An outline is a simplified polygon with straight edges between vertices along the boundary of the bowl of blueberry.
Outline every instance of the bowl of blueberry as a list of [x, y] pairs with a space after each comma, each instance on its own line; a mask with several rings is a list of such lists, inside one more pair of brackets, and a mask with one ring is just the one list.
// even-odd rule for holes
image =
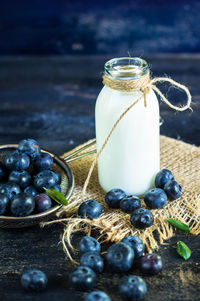
[[27, 227], [49, 219], [51, 217], [60, 209], [61, 205], [57, 204], [54, 200], [47, 195], [44, 188], [49, 189], [53, 189], [62, 193], [67, 199], [71, 196], [74, 184], [74, 179], [70, 168], [62, 159], [51, 153], [45, 150], [40, 148], [38, 142], [33, 139], [28, 138], [20, 141], [18, 145], [14, 144], [0, 146], [0, 227], [5, 228], [16, 228]]

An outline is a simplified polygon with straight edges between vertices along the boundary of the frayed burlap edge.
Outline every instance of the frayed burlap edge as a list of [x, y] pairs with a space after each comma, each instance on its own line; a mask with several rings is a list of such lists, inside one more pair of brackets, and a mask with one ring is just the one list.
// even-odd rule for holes
[[[166, 240], [173, 236], [174, 230], [170, 224], [164, 220], [168, 217], [173, 218], [181, 221], [189, 225], [191, 230], [191, 234], [200, 234], [200, 150], [198, 147], [173, 139], [167, 137], [161, 136], [161, 168], [167, 168], [172, 171], [177, 181], [179, 181], [183, 188], [183, 194], [180, 199], [173, 201], [168, 201], [168, 204], [162, 209], [152, 210], [155, 219], [153, 226], [144, 230], [139, 230], [133, 227], [130, 222], [130, 215], [123, 212], [117, 209], [109, 209], [104, 200], [105, 193], [98, 184], [97, 168], [95, 168], [85, 196], [86, 199], [96, 199], [103, 205], [103, 213], [99, 218], [94, 220], [84, 219], [77, 217], [77, 209], [82, 201], [81, 194], [84, 183], [89, 169], [95, 155], [91, 155], [69, 163], [75, 178], [75, 188], [72, 197], [70, 198], [68, 206], [64, 206], [57, 214], [57, 219], [43, 224], [60, 223], [64, 223], [64, 231], [62, 237], [63, 247], [69, 258], [73, 261], [73, 253], [76, 251], [71, 243], [71, 238], [74, 233], [78, 231], [84, 231], [88, 236], [93, 229], [99, 232], [98, 239], [102, 242], [107, 241], [114, 242], [118, 242], [128, 235], [138, 235], [146, 245], [148, 252], [159, 248], [159, 244], [164, 244]], [[63, 158], [75, 150], [72, 151], [62, 156]], [[75, 149], [81, 149], [82, 145]], [[146, 207], [142, 199], [143, 207]], [[84, 144], [86, 146], [91, 140]], [[87, 150], [92, 150], [93, 146]]]

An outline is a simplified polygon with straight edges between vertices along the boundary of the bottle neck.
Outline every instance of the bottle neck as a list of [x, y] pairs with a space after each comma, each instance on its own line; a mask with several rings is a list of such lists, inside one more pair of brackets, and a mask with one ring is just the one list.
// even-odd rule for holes
[[122, 58], [116, 58], [112, 59], [107, 62], [106, 63], [104, 67], [104, 75], [112, 79], [121, 80], [133, 80], [138, 79], [144, 76], [148, 73], [149, 73], [149, 67], [146, 61], [139, 58], [135, 58], [126, 57]]

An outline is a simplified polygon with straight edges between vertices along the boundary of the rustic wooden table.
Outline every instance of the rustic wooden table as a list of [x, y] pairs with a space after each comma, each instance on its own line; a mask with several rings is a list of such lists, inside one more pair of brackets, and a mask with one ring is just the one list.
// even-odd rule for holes
[[[85, 141], [94, 137], [94, 110], [96, 97], [101, 88], [101, 74], [104, 62], [111, 57], [90, 56], [76, 57], [0, 57], [0, 144], [17, 143], [21, 139], [27, 137], [35, 138], [45, 148], [59, 155]], [[1, 252], [0, 261], [0, 300], [50, 300], [69, 301], [83, 300], [84, 294], [70, 289], [67, 281], [69, 272], [73, 267], [66, 257], [59, 242], [62, 229], [62, 225], [55, 225], [40, 229], [38, 225], [27, 229], [1, 230], [0, 248]], [[200, 275], [200, 238], [183, 234], [177, 231], [176, 236], [159, 249], [158, 253], [162, 256], [164, 263], [164, 269], [158, 276], [150, 277], [144, 277], [148, 286], [148, 293], [145, 300], [164, 301], [195, 301], [200, 300], [200, 287], [199, 283]], [[189, 111], [181, 113], [174, 112], [161, 102], [161, 115], [164, 119], [164, 123], [161, 128], [161, 134], [180, 139], [193, 144], [200, 145], [199, 135], [200, 127], [200, 84], [200, 55], [184, 55], [180, 56], [172, 55], [160, 55], [147, 58], [152, 66], [152, 71], [154, 76], [166, 74], [186, 85], [190, 88], [193, 98], [193, 106], [194, 112]], [[28, 268], [40, 268], [47, 273], [49, 280], [47, 289], [41, 293], [24, 292], [20, 285], [20, 275], [23, 270]], [[121, 275], [113, 275], [106, 271], [99, 278], [97, 288], [106, 291], [114, 301], [121, 300], [117, 294], [117, 283]], [[188, 244], [192, 251], [192, 257], [186, 262], [176, 254], [175, 246], [178, 240], [182, 240]], [[185, 96], [178, 91], [173, 91], [163, 84], [162, 88], [176, 104], [184, 104]]]

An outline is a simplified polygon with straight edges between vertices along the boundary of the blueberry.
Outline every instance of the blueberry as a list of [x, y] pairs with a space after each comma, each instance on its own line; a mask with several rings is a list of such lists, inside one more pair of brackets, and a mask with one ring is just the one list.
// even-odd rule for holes
[[6, 167], [10, 170], [21, 171], [26, 170], [30, 165], [30, 158], [25, 154], [21, 153], [17, 151], [13, 151], [15, 152], [11, 152], [8, 154], [7, 155], [5, 159], [5, 163]]
[[92, 289], [96, 283], [96, 275], [94, 271], [90, 268], [85, 266], [79, 266], [79, 267], [74, 270], [74, 271], [70, 273], [69, 278], [69, 282], [72, 287], [76, 290], [84, 291]]
[[87, 266], [89, 267], [97, 273], [101, 273], [103, 271], [104, 267], [104, 261], [103, 259], [98, 252], [86, 252], [81, 256], [80, 263], [81, 266]]
[[134, 250], [128, 245], [122, 242], [120, 242], [115, 244], [114, 244], [107, 250], [106, 259], [108, 265], [113, 272], [127, 272], [132, 266], [135, 255], [134, 254]]
[[97, 218], [101, 215], [102, 211], [102, 206], [98, 201], [94, 200], [87, 200], [80, 205], [78, 209], [78, 215], [83, 218], [88, 218], [92, 220], [93, 219]]
[[47, 210], [51, 208], [52, 204], [50, 197], [43, 193], [41, 193], [39, 194], [34, 197], [36, 208], [38, 212], [42, 212]]
[[6, 168], [2, 162], [0, 162], [0, 181], [5, 180], [7, 174], [6, 169]]
[[172, 200], [178, 199], [182, 194], [182, 188], [178, 182], [174, 180], [172, 180], [165, 184], [164, 189], [168, 197]]
[[111, 300], [107, 294], [105, 292], [101, 291], [94, 291], [85, 296], [84, 301], [111, 301]]
[[43, 272], [39, 270], [29, 270], [22, 274], [21, 279], [21, 284], [24, 289], [36, 291], [41, 291], [45, 289], [48, 281], [47, 277], [44, 272]]
[[53, 166], [53, 159], [51, 155], [47, 153], [41, 153], [37, 158], [34, 163], [34, 165], [35, 169], [39, 171], [46, 170], [50, 170]]
[[17, 184], [21, 187], [24, 188], [28, 186], [30, 184], [31, 178], [30, 174], [26, 171], [12, 171], [9, 176], [9, 178], [8, 178], [10, 182], [13, 182]]
[[56, 183], [56, 185], [61, 183], [61, 177], [60, 173], [54, 170], [53, 171]]
[[136, 227], [137, 228], [143, 229], [149, 227], [153, 225], [154, 220], [152, 212], [150, 210], [143, 208], [139, 208], [134, 211], [131, 216], [131, 221], [132, 225]]
[[174, 177], [170, 170], [166, 169], [163, 169], [157, 173], [155, 180], [155, 185], [157, 188], [161, 188], [163, 189], [165, 185], [168, 181], [170, 181], [174, 179]]
[[112, 208], [120, 208], [120, 202], [125, 196], [126, 198], [126, 194], [123, 190], [119, 189], [113, 189], [109, 191], [105, 196], [105, 200], [108, 206]]
[[148, 274], [153, 275], [157, 274], [161, 271], [163, 266], [161, 257], [159, 255], [155, 254], [147, 254], [143, 256], [142, 256], [139, 261], [139, 267], [142, 272]]
[[145, 295], [147, 292], [147, 288], [146, 283], [141, 277], [133, 275], [129, 275], [131, 276], [126, 276], [122, 278], [119, 284], [118, 290], [120, 295], [124, 300], [129, 301], [135, 301], [143, 299]]
[[35, 207], [35, 202], [33, 198], [33, 197], [26, 193], [21, 193], [17, 195], [11, 200], [11, 204], [10, 209], [13, 215], [16, 216], [23, 217], [21, 216], [26, 216], [30, 215], [33, 211]]
[[120, 201], [120, 207], [122, 210], [123, 211], [127, 213], [131, 213], [135, 210], [141, 207], [141, 201], [139, 197], [133, 195], [129, 195], [125, 197]]
[[43, 187], [48, 188], [52, 188], [59, 183], [57, 183], [57, 176], [53, 171], [49, 170], [44, 170], [37, 174], [34, 179], [34, 186], [35, 186], [37, 190], [42, 191], [40, 192], [44, 191]]
[[145, 248], [145, 245], [144, 244], [138, 236], [128, 236], [124, 238], [123, 238], [121, 242], [128, 244], [129, 246], [133, 248], [135, 255], [136, 259], [137, 258], [141, 257], [144, 252]]
[[84, 236], [80, 241], [79, 246], [79, 250], [82, 254], [88, 252], [101, 252], [101, 246], [99, 242], [94, 238], [89, 236]]
[[152, 208], [153, 209], [161, 208], [165, 206], [167, 202], [167, 196], [164, 190], [159, 188], [154, 188], [145, 193], [144, 197], [144, 201], [148, 207]]
[[35, 160], [40, 154], [40, 147], [38, 143], [38, 142], [33, 139], [27, 138], [29, 139], [25, 139], [19, 142], [18, 149], [19, 151], [28, 155], [32, 158], [31, 159]]
[[8, 207], [9, 201], [9, 199], [6, 194], [0, 193], [0, 215], [2, 215], [6, 213]]
[[0, 187], [0, 193], [6, 194], [9, 199], [11, 199], [16, 195], [20, 193], [21, 191], [20, 187], [15, 183], [11, 182], [7, 182], [6, 184], [2, 184]]
[[27, 186], [24, 190], [24, 192], [33, 196], [34, 198], [38, 193], [38, 191], [32, 186]]
[[57, 191], [61, 192], [61, 188], [60, 185], [56, 185], [51, 188]]
[[4, 194], [10, 199], [11, 198], [10, 191], [10, 190], [7, 184], [5, 183], [1, 183], [0, 186], [0, 193]]

